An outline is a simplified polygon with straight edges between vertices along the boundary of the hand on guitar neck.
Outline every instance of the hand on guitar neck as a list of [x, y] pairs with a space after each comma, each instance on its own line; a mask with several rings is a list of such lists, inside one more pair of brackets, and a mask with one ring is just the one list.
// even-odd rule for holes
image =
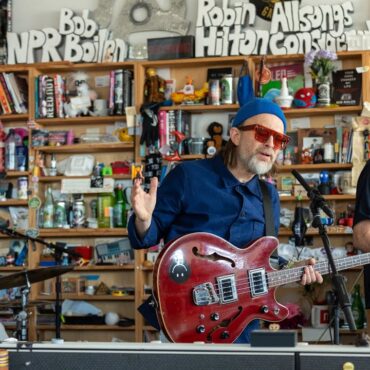
[[303, 285], [307, 285], [316, 282], [320, 284], [323, 282], [323, 278], [320, 272], [316, 271], [314, 267], [315, 263], [316, 263], [315, 259], [311, 258], [310, 259], [296, 263], [292, 266], [294, 267], [305, 266], [304, 268], [304, 272], [302, 276], [301, 283]]
[[131, 195], [131, 202], [133, 210], [136, 216], [135, 223], [136, 230], [141, 239], [143, 238], [150, 226], [153, 212], [155, 207], [157, 194], [158, 178], [154, 176], [151, 180], [149, 193], [147, 193], [143, 190], [141, 186], [143, 179], [142, 177], [138, 177], [134, 179], [134, 182]]

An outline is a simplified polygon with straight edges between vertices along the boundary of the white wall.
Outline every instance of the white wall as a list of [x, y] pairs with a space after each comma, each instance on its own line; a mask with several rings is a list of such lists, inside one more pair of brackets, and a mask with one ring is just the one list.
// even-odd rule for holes
[[[59, 9], [65, 7], [77, 11], [84, 9], [94, 10], [98, 4], [98, 0], [13, 0], [13, 31], [18, 32], [27, 31], [31, 29], [40, 29], [47, 26], [54, 27], [58, 27]], [[365, 29], [364, 21], [370, 19], [370, 4], [369, 0], [352, 0], [355, 10], [353, 17], [355, 29]], [[185, 0], [187, 5], [187, 19], [191, 21], [191, 26], [190, 33], [194, 34], [194, 26], [197, 14], [197, 6], [198, 0]], [[324, 3], [329, 5], [345, 2], [345, 0], [302, 0], [300, 5], [318, 5]], [[114, 14], [119, 14], [119, 9], [129, 0], [111, 0], [114, 5]], [[165, 10], [169, 8], [170, 0], [151, 0], [156, 2]], [[255, 24], [260, 28], [268, 27], [269, 23], [259, 19]], [[232, 4], [241, 0], [229, 0], [229, 3]], [[216, 4], [221, 4], [221, 0], [215, 0]]]

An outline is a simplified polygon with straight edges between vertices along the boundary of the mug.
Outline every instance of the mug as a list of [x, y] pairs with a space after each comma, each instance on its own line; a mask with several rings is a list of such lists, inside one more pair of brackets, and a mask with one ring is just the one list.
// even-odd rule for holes
[[312, 327], [317, 328], [324, 328], [328, 326], [329, 322], [329, 306], [327, 305], [313, 305], [311, 311], [311, 321]]

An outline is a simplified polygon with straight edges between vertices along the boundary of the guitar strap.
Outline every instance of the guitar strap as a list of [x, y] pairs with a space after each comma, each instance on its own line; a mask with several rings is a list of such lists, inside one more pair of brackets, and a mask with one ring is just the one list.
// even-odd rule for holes
[[[259, 179], [260, 186], [263, 197], [263, 205], [265, 217], [265, 236], [272, 236], [277, 237], [274, 226], [275, 224], [273, 214], [273, 209], [271, 199], [266, 182], [263, 180]], [[278, 253], [276, 248], [271, 255], [271, 262], [278, 267], [280, 263]]]
[[260, 179], [259, 182], [263, 197], [263, 205], [265, 217], [265, 231], [266, 231], [265, 235], [268, 236], [277, 236], [276, 234], [274, 225], [275, 225], [273, 214], [272, 204], [270, 195], [268, 189], [268, 187], [265, 181]]

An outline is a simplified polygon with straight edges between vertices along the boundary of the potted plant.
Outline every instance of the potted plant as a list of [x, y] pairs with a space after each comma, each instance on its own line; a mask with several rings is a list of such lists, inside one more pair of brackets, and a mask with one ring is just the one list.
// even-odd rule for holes
[[317, 101], [319, 106], [330, 106], [330, 86], [331, 74], [335, 69], [335, 65], [334, 61], [338, 59], [336, 53], [326, 50], [320, 50], [316, 51], [312, 50], [305, 55], [305, 65], [310, 68], [310, 72], [312, 77], [315, 82], [317, 90]]

